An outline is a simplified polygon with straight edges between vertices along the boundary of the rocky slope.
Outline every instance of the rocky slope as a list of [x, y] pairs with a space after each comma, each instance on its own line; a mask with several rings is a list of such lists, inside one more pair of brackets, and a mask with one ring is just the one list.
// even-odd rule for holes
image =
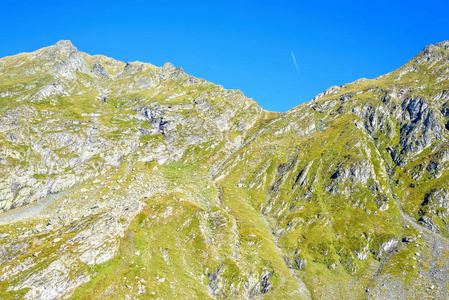
[[0, 297], [6, 299], [106, 298], [111, 299], [259, 299], [338, 299], [349, 296], [356, 299], [444, 299], [448, 297], [449, 269], [449, 184], [449, 133], [449, 41], [429, 46], [398, 70], [372, 80], [363, 79], [324, 91], [312, 100], [285, 113], [266, 112], [237, 90], [229, 90], [189, 75], [169, 63], [161, 67], [139, 62], [125, 63], [99, 55], [91, 56], [78, 50], [70, 41], [61, 41], [53, 46], [0, 59], [0, 164]]

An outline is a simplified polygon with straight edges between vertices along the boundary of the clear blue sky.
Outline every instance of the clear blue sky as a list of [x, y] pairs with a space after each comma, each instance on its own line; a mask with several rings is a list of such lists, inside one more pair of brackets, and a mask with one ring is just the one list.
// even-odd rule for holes
[[[30, 1], [0, 0], [0, 57], [31, 51], [56, 43], [59, 39], [69, 39], [82, 51], [92, 54], [102, 54], [124, 61], [145, 61], [160, 66], [169, 61], [194, 76], [203, 78], [228, 88], [240, 89], [249, 97], [254, 98], [265, 110], [284, 111], [309, 100], [329, 86], [350, 82], [362, 77], [373, 78], [398, 68], [429, 44], [449, 39], [449, 0], [405, 1], [386, 0], [368, 1], [198, 1], [132, 1]], [[299, 74], [294, 66], [291, 51], [293, 51], [299, 66]]]

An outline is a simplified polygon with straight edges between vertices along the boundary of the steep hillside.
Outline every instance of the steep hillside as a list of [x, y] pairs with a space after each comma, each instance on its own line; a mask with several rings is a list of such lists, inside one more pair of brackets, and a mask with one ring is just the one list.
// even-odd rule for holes
[[161, 67], [139, 62], [125, 63], [99, 55], [91, 56], [78, 50], [67, 40], [53, 46], [0, 59], [0, 164], [0, 297], [7, 299], [107, 298], [112, 299], [226, 299], [340, 299], [347, 296], [357, 299], [384, 299], [447, 298], [449, 278], [449, 204], [449, 146], [449, 41], [429, 46], [398, 70], [372, 80], [363, 79], [326, 90], [311, 101], [282, 114], [265, 111], [239, 91], [229, 90], [186, 74], [169, 63]]

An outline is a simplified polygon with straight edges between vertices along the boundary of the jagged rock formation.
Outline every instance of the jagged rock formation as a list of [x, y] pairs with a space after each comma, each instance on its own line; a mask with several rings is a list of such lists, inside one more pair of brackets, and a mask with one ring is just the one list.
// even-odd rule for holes
[[226, 299], [338, 299], [447, 298], [449, 278], [448, 205], [449, 41], [429, 46], [398, 70], [372, 80], [363, 79], [324, 91], [309, 102], [282, 113], [267, 112], [242, 94], [191, 76], [167, 62], [162, 68], [139, 62], [125, 63], [99, 55], [92, 56], [79, 51], [70, 41], [61, 41], [53, 46], [0, 59], [0, 164], [0, 297], [11, 299], [107, 298], [112, 299]]

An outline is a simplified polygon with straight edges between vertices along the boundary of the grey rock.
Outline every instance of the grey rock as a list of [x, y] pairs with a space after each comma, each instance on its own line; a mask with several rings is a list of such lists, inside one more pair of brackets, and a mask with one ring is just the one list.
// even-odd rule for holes
[[408, 116], [405, 116], [404, 119], [409, 119], [413, 122], [417, 122], [422, 116], [424, 111], [428, 108], [428, 104], [426, 100], [423, 98], [407, 98], [407, 99], [403, 101], [402, 106], [403, 110], [408, 112]]
[[176, 80], [182, 79], [187, 77], [189, 76], [185, 73], [184, 73], [183, 69], [178, 67], [176, 69], [171, 63], [167, 62], [168, 63], [165, 63], [163, 67], [160, 68], [159, 74], [159, 78], [164, 81], [165, 80], [171, 79]]
[[430, 217], [426, 216], [422, 216], [418, 221], [424, 226], [428, 228], [432, 231], [434, 232], [438, 232], [440, 230], [439, 226], [434, 223]]
[[134, 74], [142, 71], [145, 69], [145, 65], [142, 63], [136, 62], [138, 63], [132, 63], [128, 62], [125, 66], [123, 71], [129, 74]]
[[73, 44], [70, 40], [59, 40], [53, 47], [52, 45], [52, 50], [55, 50], [66, 56], [67, 56], [73, 52], [78, 52], [78, 50]]
[[300, 257], [296, 257], [295, 260], [296, 267], [300, 270], [301, 270], [305, 269], [306, 265], [306, 259], [301, 259]]
[[215, 291], [219, 289], [219, 287], [218, 283], [220, 279], [220, 277], [219, 275], [212, 272], [208, 273], [209, 282], [209, 286], [213, 293], [215, 293]]
[[407, 237], [403, 237], [402, 242], [404, 242], [409, 243], [414, 241], [414, 238], [409, 236], [405, 236]]
[[92, 68], [92, 71], [94, 75], [99, 77], [102, 78], [109, 78], [109, 76], [106, 69], [105, 69], [99, 61], [97, 61]]
[[78, 71], [84, 73], [89, 73], [89, 71], [82, 55], [79, 51], [74, 51], [67, 55], [69, 56], [54, 68], [54, 71], [60, 75], [69, 79], [75, 79], [76, 77], [75, 71]]
[[199, 100], [194, 100], [194, 103], [197, 108], [202, 111], [206, 111], [210, 110], [210, 105], [211, 107], [210, 101], [207, 99], [197, 99]]
[[260, 294], [264, 294], [268, 293], [270, 288], [272, 284], [269, 281], [270, 278], [273, 273], [272, 271], [268, 272], [269, 271], [264, 271], [261, 276], [260, 282], [261, 288]]

